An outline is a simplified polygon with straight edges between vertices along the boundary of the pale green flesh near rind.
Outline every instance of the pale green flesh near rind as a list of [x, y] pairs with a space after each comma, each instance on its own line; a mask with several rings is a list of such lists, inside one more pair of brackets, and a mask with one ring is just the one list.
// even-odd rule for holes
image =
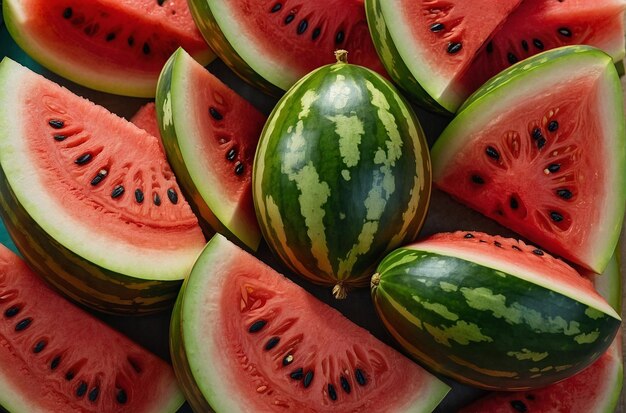
[[604, 146], [606, 151], [601, 165], [607, 178], [604, 189], [605, 199], [595, 201], [603, 211], [601, 220], [591, 229], [593, 234], [589, 239], [587, 248], [575, 260], [568, 251], [552, 251], [570, 260], [582, 262], [598, 273], [603, 271], [617, 243], [624, 218], [626, 206], [626, 147], [624, 140], [626, 129], [624, 122], [623, 101], [619, 79], [615, 70], [611, 57], [597, 49], [586, 46], [568, 46], [536, 55], [511, 67], [490, 80], [471, 96], [463, 105], [456, 116], [434, 145], [431, 154], [433, 161], [433, 179], [436, 184], [445, 174], [456, 153], [462, 152], [467, 141], [466, 137], [478, 132], [490, 119], [494, 119], [506, 113], [507, 108], [514, 107], [514, 102], [524, 98], [524, 93], [533, 94], [535, 90], [548, 90], [554, 82], [561, 82], [592, 67], [602, 67], [603, 75], [599, 80], [600, 95], [606, 98], [601, 100], [604, 106], [597, 109], [602, 115], [602, 126], [606, 139]]
[[[428, 252], [401, 248], [388, 255], [379, 266], [380, 282], [373, 290], [374, 301], [381, 317], [394, 335], [414, 357], [423, 361], [433, 369], [468, 384], [489, 389], [521, 389], [544, 386], [575, 373], [593, 361], [591, 354], [600, 355], [608, 348], [620, 325], [619, 320], [608, 314], [595, 314], [590, 318], [588, 305], [517, 277], [461, 259]], [[405, 263], [396, 264], [400, 259]]]
[[[49, 51], [59, 49], [60, 45], [55, 40], [46, 45], [47, 39], [34, 38], [29, 34], [27, 25], [24, 24], [24, 12], [19, 5], [22, 0], [5, 0], [2, 4], [6, 26], [14, 40], [34, 59], [44, 66], [58, 74], [79, 84], [101, 91], [126, 96], [150, 98], [155, 96], [157, 76], [148, 76], [140, 73], [134, 74], [129, 71], [112, 72], [108, 70], [104, 71], [95, 64], [82, 64], [78, 61], [73, 61], [70, 67], [62, 54]], [[193, 57], [204, 66], [208, 64], [216, 57], [209, 49]]]
[[188, 106], [194, 103], [189, 93], [191, 66], [197, 64], [184, 50], [178, 49], [167, 62], [160, 76], [157, 88], [156, 109], [159, 126], [168, 158], [180, 183], [194, 207], [213, 230], [222, 233], [231, 239], [238, 240], [246, 247], [256, 251], [261, 241], [261, 233], [256, 223], [237, 216], [237, 205], [220, 198], [220, 192], [214, 189], [219, 187], [219, 176], [207, 173], [205, 159], [200, 159], [203, 155], [196, 150], [196, 141], [203, 139], [198, 134], [198, 128], [193, 125], [194, 119]]
[[283, 97], [270, 116], [261, 137], [254, 162], [253, 183], [253, 197], [261, 229], [273, 250], [295, 271], [319, 283], [350, 282], [365, 283], [378, 259], [393, 247], [414, 239], [421, 226], [430, 191], [428, 155], [420, 125], [411, 110], [400, 96], [379, 76], [365, 68], [339, 63], [321, 68], [304, 77]]

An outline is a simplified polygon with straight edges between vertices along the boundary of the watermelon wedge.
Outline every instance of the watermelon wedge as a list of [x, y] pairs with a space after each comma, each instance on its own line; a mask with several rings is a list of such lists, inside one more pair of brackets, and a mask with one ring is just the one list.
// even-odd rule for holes
[[147, 132], [151, 135], [161, 140], [160, 132], [157, 119], [156, 113], [155, 102], [150, 102], [140, 107], [140, 108], [130, 119], [131, 123]]
[[336, 411], [341, 412], [367, 411], [376, 412], [431, 412], [449, 390], [446, 385], [345, 318], [335, 310], [317, 300], [302, 289], [218, 234], [207, 245], [183, 286], [175, 307], [171, 324], [171, 348], [176, 374], [194, 411], [239, 412], [299, 411], [306, 412]]
[[0, 309], [2, 316], [0, 331], [2, 342], [0, 349], [0, 407], [12, 412], [45, 413], [55, 412], [72, 413], [173, 413], [183, 404], [184, 398], [178, 386], [171, 366], [92, 316], [76, 307], [53, 292], [29, 269], [23, 261], [0, 244]]
[[117, 313], [135, 313], [159, 311], [171, 305], [183, 278], [187, 276], [205, 241], [195, 216], [184, 199], [157, 139], [137, 127], [6, 58], [0, 64], [0, 101], [12, 103], [0, 105], [0, 212], [11, 235], [27, 262], [52, 285], [74, 300], [102, 311]]
[[596, 49], [584, 46], [569, 46], [540, 54], [514, 65], [481, 87], [463, 106], [456, 117], [443, 132], [432, 149], [433, 179], [435, 185], [463, 203], [504, 225], [551, 252], [598, 273], [604, 270], [617, 243], [624, 218], [626, 198], [626, 153], [623, 102], [619, 79], [611, 57]]
[[167, 0], [126, 0], [122, 2], [113, 0], [5, 0], [3, 6], [4, 18], [8, 29], [15, 41], [35, 60], [52, 71], [72, 81], [88, 87], [106, 92], [130, 96], [153, 97], [156, 91], [156, 83], [162, 67], [171, 54], [181, 45], [203, 64], [208, 64], [214, 57], [195, 25], [185, 1]]

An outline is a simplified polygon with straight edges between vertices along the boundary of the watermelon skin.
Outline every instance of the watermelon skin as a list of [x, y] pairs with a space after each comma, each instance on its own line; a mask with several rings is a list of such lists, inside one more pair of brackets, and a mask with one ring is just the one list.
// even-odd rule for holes
[[522, 390], [546, 386], [571, 376], [593, 363], [610, 345], [620, 325], [620, 317], [593, 289], [591, 283], [583, 279], [570, 267], [544, 253], [539, 257], [533, 247], [500, 237], [493, 237], [477, 233], [455, 233], [438, 235], [392, 252], [379, 265], [377, 274], [372, 278], [372, 295], [378, 314], [387, 328], [408, 353], [435, 371], [472, 386], [493, 390]]
[[[184, 282], [172, 316], [170, 342], [174, 369], [188, 401], [194, 411], [220, 413], [294, 411], [312, 412], [328, 411], [383, 411], [425, 413], [433, 411], [449, 390], [447, 385], [355, 325], [335, 310], [320, 302], [298, 286], [217, 233], [209, 242], [199, 257], [190, 276]], [[345, 373], [352, 392], [345, 392], [337, 385], [338, 400], [331, 401], [326, 392], [327, 379]], [[289, 379], [289, 373], [300, 365], [315, 372], [311, 387], [305, 388], [300, 381]], [[367, 383], [361, 388], [347, 371], [355, 362], [366, 370]], [[267, 325], [262, 331], [252, 334], [247, 331], [255, 317], [268, 317]], [[265, 350], [258, 348], [273, 334], [280, 334], [281, 340], [275, 349]], [[295, 359], [287, 367], [280, 361], [289, 352]]]
[[[625, 130], [622, 93], [619, 79], [611, 57], [597, 49], [586, 46], [567, 46], [536, 55], [511, 67], [485, 84], [464, 103], [457, 115], [439, 137], [432, 149], [434, 184], [460, 201], [551, 252], [597, 273], [604, 270], [618, 241], [626, 208], [626, 146], [622, 143]], [[550, 133], [540, 118], [554, 112], [554, 107], [561, 111], [559, 131], [564, 131], [562, 135]], [[543, 151], [537, 149], [528, 123], [536, 121], [547, 140]], [[571, 200], [560, 199], [555, 193], [562, 185], [575, 187], [575, 194]], [[491, 162], [484, 152], [488, 145], [497, 148], [502, 155], [502, 163]], [[531, 104], [529, 100], [549, 92], [554, 97], [557, 86], [564, 103], [556, 99], [536, 99]], [[566, 219], [561, 223], [549, 218], [548, 208], [556, 208]], [[524, 209], [509, 208], [509, 195], [516, 193]], [[520, 150], [513, 150], [508, 137], [519, 135]], [[565, 166], [553, 174], [547, 169], [554, 161]], [[582, 95], [593, 96], [585, 105], [572, 101]], [[505, 109], [516, 104], [519, 111], [524, 104], [524, 114], [510, 113]], [[486, 181], [484, 185], [470, 182], [476, 172]], [[586, 87], [567, 94], [580, 84]], [[567, 79], [576, 79], [571, 85]]]
[[377, 262], [389, 250], [416, 237], [423, 223], [430, 197], [430, 160], [422, 129], [412, 110], [391, 84], [374, 72], [358, 66], [340, 62], [316, 70], [299, 81], [280, 101], [270, 116], [261, 136], [254, 163], [253, 178], [253, 198], [261, 231], [270, 247], [292, 270], [318, 284], [335, 285], [335, 296], [342, 298], [345, 287], [366, 285]]

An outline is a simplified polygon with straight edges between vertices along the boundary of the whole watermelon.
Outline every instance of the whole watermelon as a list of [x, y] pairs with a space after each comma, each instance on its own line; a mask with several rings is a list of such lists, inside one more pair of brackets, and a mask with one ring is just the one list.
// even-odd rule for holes
[[429, 202], [431, 187], [431, 167], [427, 145], [420, 124], [411, 108], [391, 84], [373, 71], [346, 62], [346, 52], [337, 51], [337, 63], [319, 68], [298, 81], [277, 104], [264, 129], [256, 153], [253, 174], [253, 196], [257, 215], [262, 232], [272, 250], [294, 271], [316, 283], [333, 285], [335, 298], [345, 298], [347, 286], [366, 285], [376, 265], [386, 252], [415, 238], [423, 223]]

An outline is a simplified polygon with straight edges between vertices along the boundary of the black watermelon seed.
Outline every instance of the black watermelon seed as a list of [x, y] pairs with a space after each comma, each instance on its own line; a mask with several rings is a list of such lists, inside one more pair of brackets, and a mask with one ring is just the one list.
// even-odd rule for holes
[[71, 371], [67, 371], [65, 375], [65, 379], [68, 381], [70, 381], [75, 377], [75, 373], [74, 372], [70, 370]]
[[521, 44], [523, 49], [526, 51], [529, 51], [529, 45], [527, 41], [526, 40], [522, 40]]
[[518, 247], [514, 245], [510, 248], [514, 249], [512, 250], [521, 251], [521, 248]]
[[315, 28], [312, 33], [312, 40], [316, 40], [320, 35], [321, 34], [321, 30], [318, 26], [318, 28]]
[[270, 11], [272, 12], [270, 13], [275, 13], [281, 10], [282, 8], [282, 4], [280, 3], [276, 3], [272, 8]]
[[286, 24], [290, 24], [295, 18], [295, 14], [290, 14], [285, 18], [284, 23]]
[[160, 6], [163, 6], [164, 2], [166, 1], [164, 0], [157, 0], [157, 4]]
[[308, 21], [305, 19], [304, 19], [300, 21], [297, 28], [297, 34], [301, 35], [302, 34], [307, 30], [308, 26]]
[[140, 189], [136, 189], [135, 192], [135, 198], [136, 202], [140, 204], [143, 203], [144, 199], [144, 194], [142, 190]]
[[538, 39], [533, 39], [533, 43], [536, 48], [542, 50], [544, 49], [544, 44]]
[[464, 237], [464, 238], [469, 239], [474, 238], [473, 234], [469, 233], [467, 233]]
[[533, 252], [535, 255], [542, 256], [544, 255], [544, 252], [542, 250], [538, 249], [534, 249]]
[[18, 306], [11, 306], [5, 311], [4, 315], [8, 318], [10, 318], [16, 316], [20, 311], [20, 307]]
[[314, 376], [314, 372], [313, 371], [309, 371], [305, 374], [304, 378], [303, 383], [304, 388], [308, 388], [311, 384], [313, 380]]
[[332, 384], [329, 383], [327, 386], [328, 394], [331, 400], [336, 401], [337, 399], [337, 394], [335, 388]]
[[303, 368], [299, 368], [290, 373], [290, 378], [294, 380], [301, 380], [304, 376]]
[[491, 41], [487, 43], [486, 49], [487, 53], [492, 53], [493, 51], [493, 44]]
[[511, 209], [515, 209], [514, 210], [518, 209], [519, 205], [518, 201], [515, 197], [511, 197], [510, 200], [510, 205]]
[[128, 37], [127, 41], [128, 45], [132, 47], [133, 46], [135, 41], [134, 39], [135, 38], [131, 36], [129, 37]]
[[98, 387], [95, 387], [89, 392], [88, 397], [89, 401], [94, 402], [97, 400], [99, 393], [99, 389]]
[[47, 344], [46, 341], [42, 340], [41, 340], [37, 342], [33, 348], [33, 353], [37, 354], [44, 350]]
[[477, 175], [472, 175], [471, 179], [473, 183], [474, 183], [481, 185], [485, 183], [485, 182], [483, 178]]
[[480, 243], [487, 243], [487, 241], [480, 239], [482, 240], [479, 240]]
[[76, 390], [76, 395], [77, 397], [81, 397], [84, 396], [87, 391], [88, 387], [87, 383], [83, 381], [81, 381], [78, 386]]
[[226, 155], [226, 159], [230, 161], [234, 161], [237, 155], [237, 151], [235, 148], [231, 148], [227, 153]]
[[344, 41], [345, 35], [343, 31], [338, 31], [335, 38], [335, 42], [336, 44], [340, 44]]
[[366, 385], [367, 381], [365, 376], [362, 370], [357, 368], [355, 371], [355, 377], [358, 384], [362, 386]]
[[55, 140], [59, 142], [64, 141], [67, 137], [67, 136], [59, 134], [55, 134], [54, 137]]
[[170, 188], [167, 190], [167, 194], [168, 198], [172, 204], [177, 204], [178, 202], [178, 195], [175, 189], [174, 188]]
[[343, 390], [348, 394], [352, 393], [351, 392], [351, 387], [347, 379], [343, 375], [341, 376], [340, 377], [340, 383]]
[[116, 38], [116, 34], [112, 32], [106, 35], [106, 38], [105, 38], [107, 42], [113, 41]]
[[548, 129], [550, 132], [554, 132], [559, 129], [559, 125], [558, 121], [554, 120], [548, 124]]
[[560, 213], [553, 211], [549, 213], [551, 218], [554, 222], [560, 222], [564, 220], [564, 217]]
[[160, 206], [161, 204], [161, 199], [159, 195], [160, 194], [154, 193], [153, 196], [153, 204], [156, 206]]
[[508, 61], [511, 65], [517, 63], [519, 60], [514, 54], [509, 52], [507, 55], [507, 59]]
[[271, 337], [266, 343], [263, 350], [268, 351], [272, 349], [277, 346], [280, 340], [280, 337], [276, 336], [273, 337]]
[[547, 140], [543, 137], [537, 140], [537, 145], [538, 149], [542, 149], [545, 145], [547, 142]]
[[151, 50], [149, 45], [147, 42], [143, 44], [142, 49], [143, 54], [147, 55], [150, 54]]
[[530, 401], [535, 400], [535, 396], [531, 394], [527, 394], [525, 397], [527, 398], [525, 399], [532, 400]]
[[241, 175], [244, 171], [244, 167], [243, 163], [239, 162], [237, 162], [235, 167], [234, 171], [236, 175]]
[[430, 26], [430, 30], [435, 33], [444, 30], [445, 28], [444, 24], [440, 23], [435, 23]]
[[120, 389], [117, 394], [116, 397], [117, 402], [120, 404], [125, 404], [128, 400], [127, 394], [126, 394], [125, 390], [121, 389]]
[[68, 19], [69, 19], [73, 16], [73, 12], [72, 8], [68, 7], [66, 8], [65, 8], [62, 14], [63, 18]]
[[561, 166], [560, 164], [550, 164], [548, 167], [548, 171], [552, 173], [555, 173], [559, 171]]
[[105, 169], [101, 169], [94, 177], [91, 181], [90, 183], [92, 186], [96, 186], [97, 185], [108, 175], [108, 171]]
[[572, 32], [567, 28], [563, 27], [558, 29], [558, 33], [565, 37], [570, 37], [572, 36]]
[[55, 119], [51, 120], [47, 123], [53, 128], [56, 129], [60, 129], [64, 127], [65, 125], [63, 121], [59, 120], [53, 120]]
[[122, 185], [119, 185], [115, 186], [111, 193], [111, 197], [114, 198], [114, 199], [119, 197], [124, 193], [125, 189]]
[[532, 137], [534, 140], [538, 140], [542, 138], [543, 136], [543, 135], [540, 128], [534, 128], [532, 132]]
[[56, 357], [55, 356], [51, 362], [50, 367], [51, 370], [55, 370], [59, 365], [61, 361], [61, 357], [62, 356], [58, 355]]
[[488, 146], [485, 151], [487, 155], [491, 158], [495, 160], [499, 160], [500, 158], [500, 156], [497, 150], [491, 146]]
[[18, 322], [15, 326], [15, 331], [21, 331], [26, 329], [31, 324], [32, 320], [31, 316], [26, 318]]
[[283, 358], [282, 363], [283, 366], [287, 366], [292, 363], [294, 359], [293, 355], [289, 354]]
[[250, 333], [254, 333], [258, 332], [262, 329], [264, 328], [267, 323], [267, 321], [265, 320], [258, 320], [253, 323], [252, 323], [248, 329], [249, 334]]
[[558, 189], [556, 192], [559, 197], [566, 200], [570, 200], [573, 196], [573, 194], [570, 190], [566, 189]]
[[502, 244], [500, 242], [496, 241], [494, 241], [494, 245], [499, 248], [502, 248]]
[[447, 48], [447, 52], [450, 54], [455, 54], [459, 52], [462, 48], [462, 43], [458, 42], [449, 42]]
[[514, 400], [510, 402], [510, 403], [513, 409], [517, 411], [517, 412], [524, 413], [528, 411], [527, 406], [520, 400]]
[[90, 153], [87, 153], [83, 154], [74, 160], [74, 163], [78, 165], [84, 165], [90, 162], [93, 158], [93, 157]]
[[209, 113], [214, 119], [219, 121], [223, 119], [223, 115], [215, 108], [213, 107], [209, 107]]

